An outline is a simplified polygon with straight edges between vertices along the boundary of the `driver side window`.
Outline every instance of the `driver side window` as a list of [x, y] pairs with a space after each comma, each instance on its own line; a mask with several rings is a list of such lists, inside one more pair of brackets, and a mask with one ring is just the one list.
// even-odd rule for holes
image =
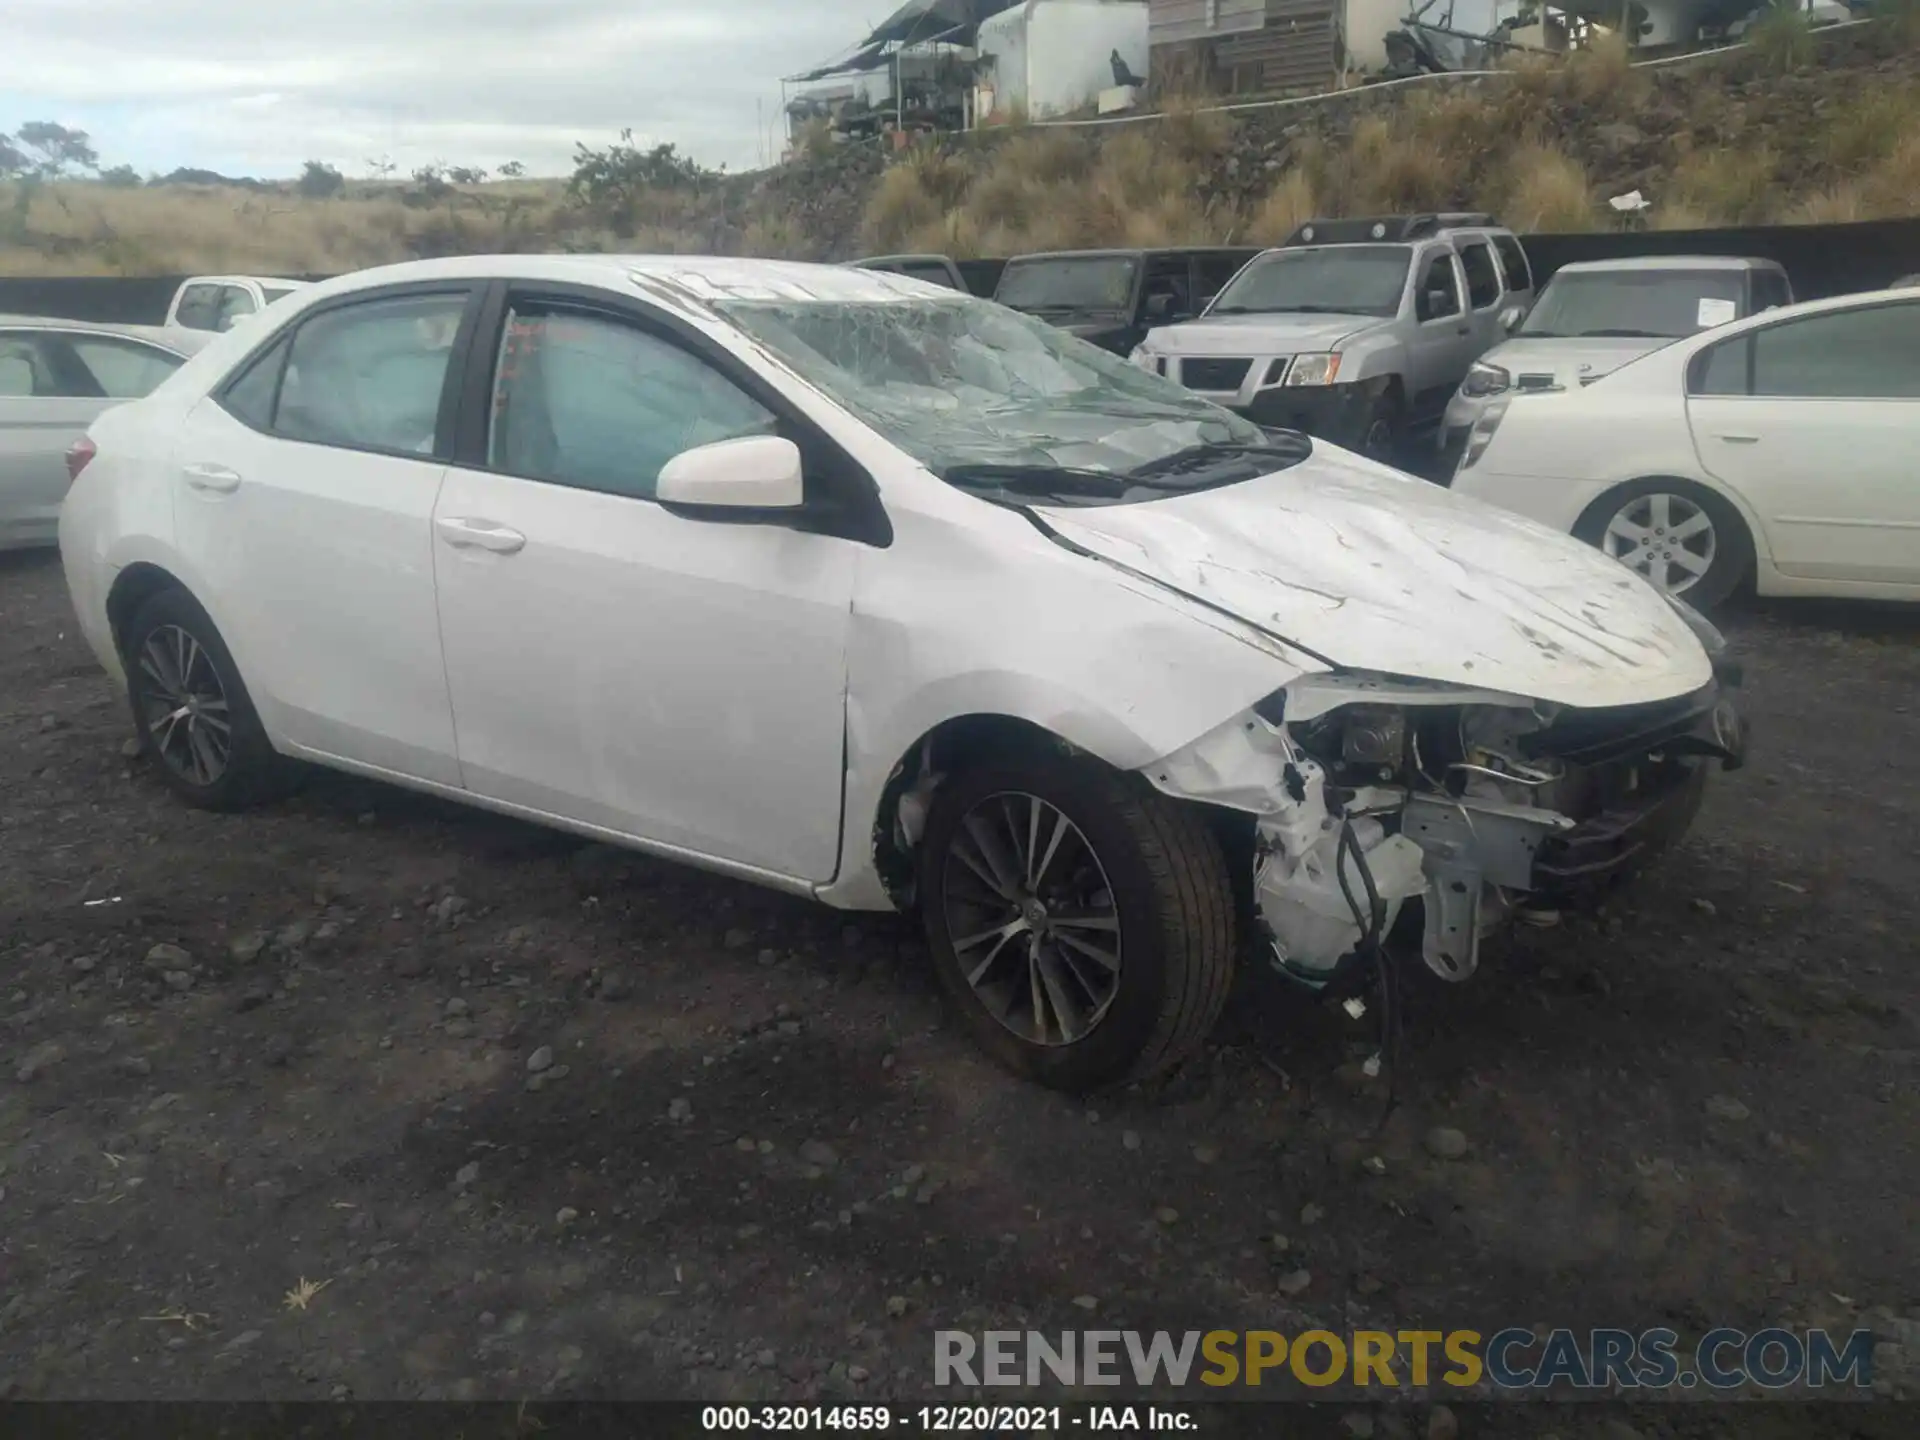
[[777, 417], [708, 364], [667, 340], [610, 316], [557, 308], [516, 306], [509, 316], [497, 367], [488, 454], [490, 467], [511, 475], [635, 498], [652, 499], [660, 471], [671, 458], [687, 450], [722, 440], [779, 433]]
[[1458, 279], [1451, 254], [1443, 250], [1434, 252], [1423, 266], [1416, 298], [1416, 317], [1422, 323], [1461, 315], [1462, 309]]

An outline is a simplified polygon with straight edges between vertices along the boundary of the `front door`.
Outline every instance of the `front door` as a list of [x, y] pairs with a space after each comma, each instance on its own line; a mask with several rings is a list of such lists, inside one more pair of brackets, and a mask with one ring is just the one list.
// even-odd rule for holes
[[431, 521], [450, 426], [449, 359], [475, 287], [458, 283], [355, 297], [306, 314], [231, 381], [198, 404], [187, 418], [174, 459], [174, 516], [179, 548], [200, 570], [189, 579], [228, 641], [257, 706], [274, 731], [303, 751], [446, 785], [459, 782], [434, 590]]
[[1744, 498], [1763, 525], [1774, 563], [1783, 574], [1805, 578], [1900, 584], [1920, 583], [1920, 350], [1920, 301], [1909, 300], [1790, 319], [1716, 346], [1697, 362], [1687, 405], [1696, 447], [1705, 470]]
[[1451, 249], [1434, 246], [1416, 261], [1414, 304], [1416, 324], [1407, 345], [1409, 406], [1413, 423], [1417, 426], [1437, 420], [1477, 353], [1472, 322], [1466, 307], [1459, 269]]
[[671, 329], [628, 310], [527, 290], [513, 293], [496, 342], [491, 398], [484, 450], [452, 468], [434, 513], [440, 615], [464, 782], [476, 794], [784, 878], [821, 882], [833, 878], [839, 849], [848, 635], [857, 543], [780, 524], [727, 523], [670, 512], [653, 499], [659, 469], [678, 452], [713, 441], [782, 431], [781, 419]]

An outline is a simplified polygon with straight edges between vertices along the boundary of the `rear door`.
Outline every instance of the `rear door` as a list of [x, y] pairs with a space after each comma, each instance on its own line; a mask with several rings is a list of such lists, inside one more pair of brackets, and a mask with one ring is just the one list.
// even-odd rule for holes
[[1912, 299], [1788, 319], [1712, 347], [1696, 359], [1690, 373], [1688, 408], [1697, 452], [1706, 471], [1746, 499], [1763, 526], [1775, 564], [1783, 574], [1810, 579], [1906, 584], [1920, 583], [1920, 357], [1920, 301]]
[[307, 311], [190, 412], [182, 429], [173, 472], [176, 545], [195, 570], [191, 580], [234, 652], [256, 704], [276, 734], [309, 753], [404, 777], [457, 787], [459, 778], [434, 589], [431, 517], [446, 467], [454, 399], [452, 358], [480, 285], [449, 280], [357, 292]]

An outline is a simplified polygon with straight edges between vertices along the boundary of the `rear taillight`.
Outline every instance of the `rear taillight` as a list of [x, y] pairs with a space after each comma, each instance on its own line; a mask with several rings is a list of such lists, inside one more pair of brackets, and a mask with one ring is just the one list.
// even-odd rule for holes
[[65, 456], [66, 466], [71, 482], [77, 480], [80, 474], [97, 453], [97, 448], [91, 440], [83, 436], [67, 449]]

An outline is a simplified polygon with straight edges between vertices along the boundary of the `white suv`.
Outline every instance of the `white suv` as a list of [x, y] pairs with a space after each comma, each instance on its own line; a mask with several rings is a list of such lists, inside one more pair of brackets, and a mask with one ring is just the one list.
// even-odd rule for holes
[[1741, 740], [1702, 622], [1590, 548], [1352, 456], [1260, 428], [1043, 322], [953, 291], [861, 269], [719, 259], [512, 256], [445, 259], [369, 271], [314, 287], [211, 345], [148, 398], [108, 412], [77, 450], [59, 538], [79, 624], [101, 662], [126, 680], [138, 731], [168, 785], [191, 803], [225, 809], [276, 794], [298, 759], [376, 777], [856, 909], [919, 908], [941, 982], [985, 1046], [1022, 1074], [1083, 1087], [1172, 1064], [1199, 1043], [1224, 1002], [1242, 936], [1285, 973], [1323, 992], [1365, 983], [1404, 902], [1425, 900], [1425, 959], [1448, 979], [1471, 974], [1480, 938], [1526, 894], [1549, 895], [1643, 860], [1689, 823], [1712, 757], [1737, 764]]

